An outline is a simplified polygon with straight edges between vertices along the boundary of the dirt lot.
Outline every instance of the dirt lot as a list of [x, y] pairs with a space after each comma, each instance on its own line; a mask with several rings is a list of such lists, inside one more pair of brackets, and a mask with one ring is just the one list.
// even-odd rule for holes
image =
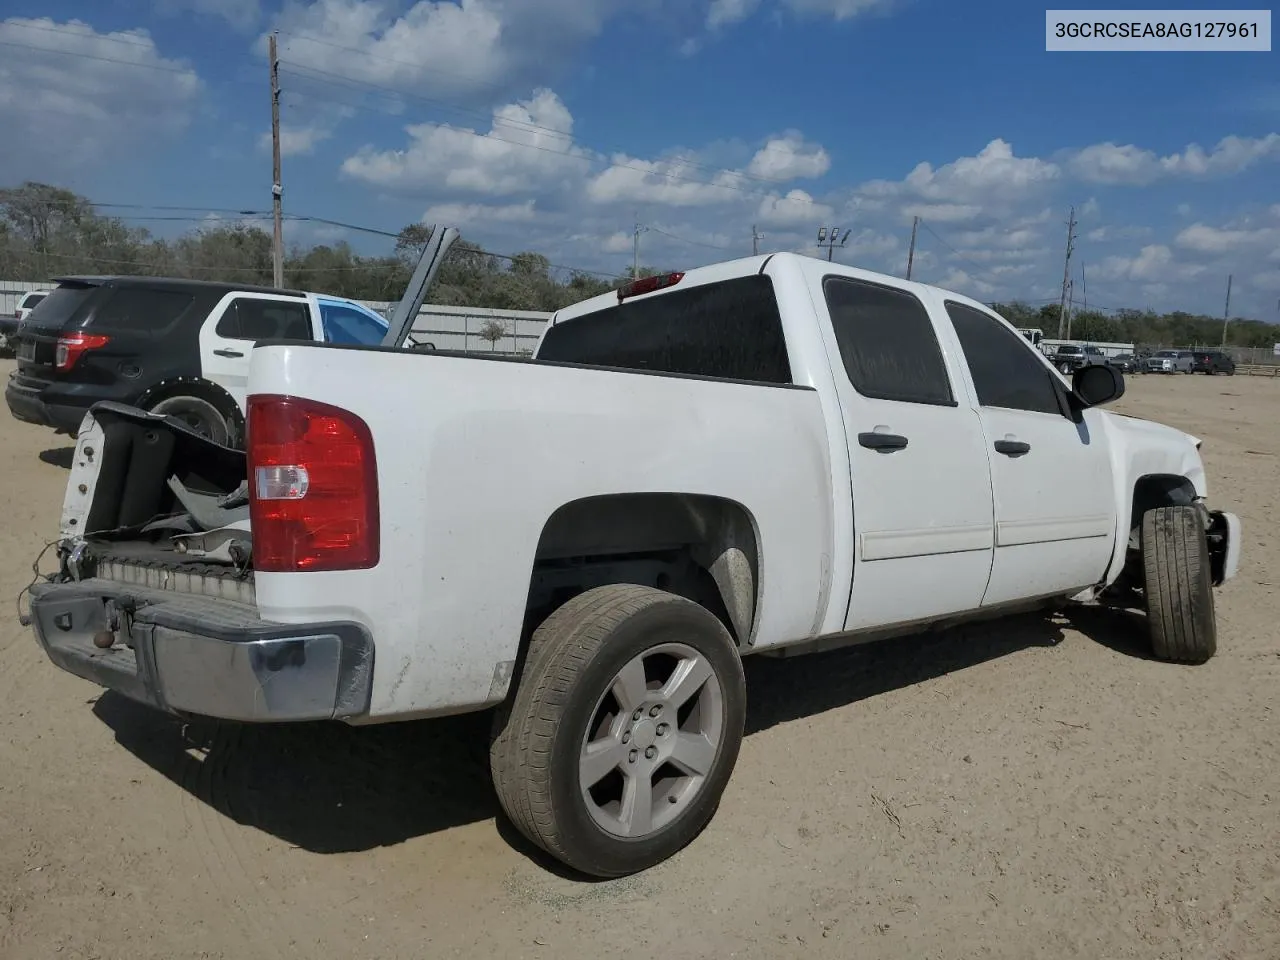
[[[1246, 532], [1240, 577], [1218, 593], [1220, 653], [1205, 667], [1177, 667], [1144, 658], [1139, 623], [1090, 609], [1054, 620], [1027, 618], [950, 635], [749, 667], [749, 736], [719, 814], [705, 834], [682, 854], [646, 875], [611, 883], [582, 884], [533, 856], [496, 818], [484, 760], [484, 719], [467, 718], [358, 730], [336, 725], [268, 729], [173, 722], [54, 669], [10, 613], [0, 635], [0, 958], [149, 958], [696, 957], [1063, 958], [1280, 957], [1280, 601], [1275, 511], [1280, 490], [1280, 381], [1265, 378], [1133, 377], [1120, 410], [1163, 420], [1204, 437], [1212, 498], [1240, 513]], [[12, 597], [30, 580], [31, 559], [55, 528], [70, 445], [50, 432], [18, 424], [0, 410], [5, 523], [0, 534], [0, 585]]]

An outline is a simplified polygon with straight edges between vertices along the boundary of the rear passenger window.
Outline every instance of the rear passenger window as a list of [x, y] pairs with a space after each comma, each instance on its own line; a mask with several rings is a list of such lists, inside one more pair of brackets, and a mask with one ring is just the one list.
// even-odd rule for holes
[[860, 394], [870, 398], [939, 405], [956, 405], [943, 358], [928, 311], [915, 296], [905, 291], [849, 278], [827, 277], [823, 285], [824, 293], [844, 367], [851, 383]]
[[132, 288], [116, 288], [94, 315], [92, 322], [94, 328], [104, 328], [113, 330], [142, 332], [167, 327], [190, 307], [194, 299], [194, 293], [175, 290]]
[[312, 336], [309, 310], [306, 303], [243, 297], [231, 301], [216, 328], [216, 333], [225, 338], [257, 341], [271, 339], [310, 340]]
[[956, 331], [973, 379], [981, 406], [1013, 409], [1058, 415], [1062, 415], [1053, 373], [1033, 355], [1032, 350], [1023, 339], [995, 319], [971, 307], [948, 301], [946, 308]]
[[779, 312], [770, 277], [753, 275], [652, 295], [555, 324], [546, 332], [537, 355], [538, 359], [668, 373], [783, 384], [792, 382]]

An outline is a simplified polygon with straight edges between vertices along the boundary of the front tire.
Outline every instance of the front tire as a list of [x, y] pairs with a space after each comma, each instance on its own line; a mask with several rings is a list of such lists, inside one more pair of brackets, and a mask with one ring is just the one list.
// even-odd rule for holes
[[581, 873], [598, 878], [622, 876], [655, 866], [689, 844], [711, 820], [737, 759], [745, 722], [745, 683], [740, 659], [726, 627], [704, 607], [672, 594], [636, 585], [610, 585], [589, 590], [560, 607], [535, 631], [517, 691], [508, 709], [498, 711], [490, 754], [492, 775], [500, 804], [515, 827], [535, 845]]
[[1144, 513], [1141, 532], [1145, 595], [1152, 648], [1158, 658], [1174, 662], [1203, 663], [1216, 653], [1216, 618], [1211, 579], [1211, 564], [1201, 510], [1195, 505], [1177, 505], [1155, 508]]

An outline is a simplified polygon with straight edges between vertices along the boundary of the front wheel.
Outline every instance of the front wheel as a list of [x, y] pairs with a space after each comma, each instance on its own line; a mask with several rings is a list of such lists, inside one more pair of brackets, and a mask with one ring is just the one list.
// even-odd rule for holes
[[1140, 535], [1144, 574], [1144, 589], [1153, 654], [1162, 659], [1177, 662], [1198, 663], [1209, 660], [1216, 651], [1216, 617], [1211, 578], [1212, 573], [1206, 533], [1200, 508], [1194, 505], [1176, 505], [1155, 508], [1144, 513]]
[[658, 864], [691, 842], [712, 818], [737, 759], [745, 722], [745, 682], [740, 659], [725, 625], [705, 608], [673, 594], [635, 585], [610, 585], [587, 591], [560, 607], [535, 632], [515, 697], [496, 717], [490, 754], [492, 775], [502, 808], [518, 830], [534, 844], [581, 873], [602, 879], [630, 874]]

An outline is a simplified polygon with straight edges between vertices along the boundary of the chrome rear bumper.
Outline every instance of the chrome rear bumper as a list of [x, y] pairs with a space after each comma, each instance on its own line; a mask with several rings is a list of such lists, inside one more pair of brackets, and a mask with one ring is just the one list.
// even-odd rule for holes
[[100, 579], [89, 580], [39, 584], [31, 588], [31, 620], [37, 640], [55, 665], [73, 674], [167, 712], [253, 722], [301, 721], [352, 718], [369, 712], [375, 646], [363, 626], [348, 622], [297, 625], [263, 621], [253, 607], [220, 598], [179, 594]]

